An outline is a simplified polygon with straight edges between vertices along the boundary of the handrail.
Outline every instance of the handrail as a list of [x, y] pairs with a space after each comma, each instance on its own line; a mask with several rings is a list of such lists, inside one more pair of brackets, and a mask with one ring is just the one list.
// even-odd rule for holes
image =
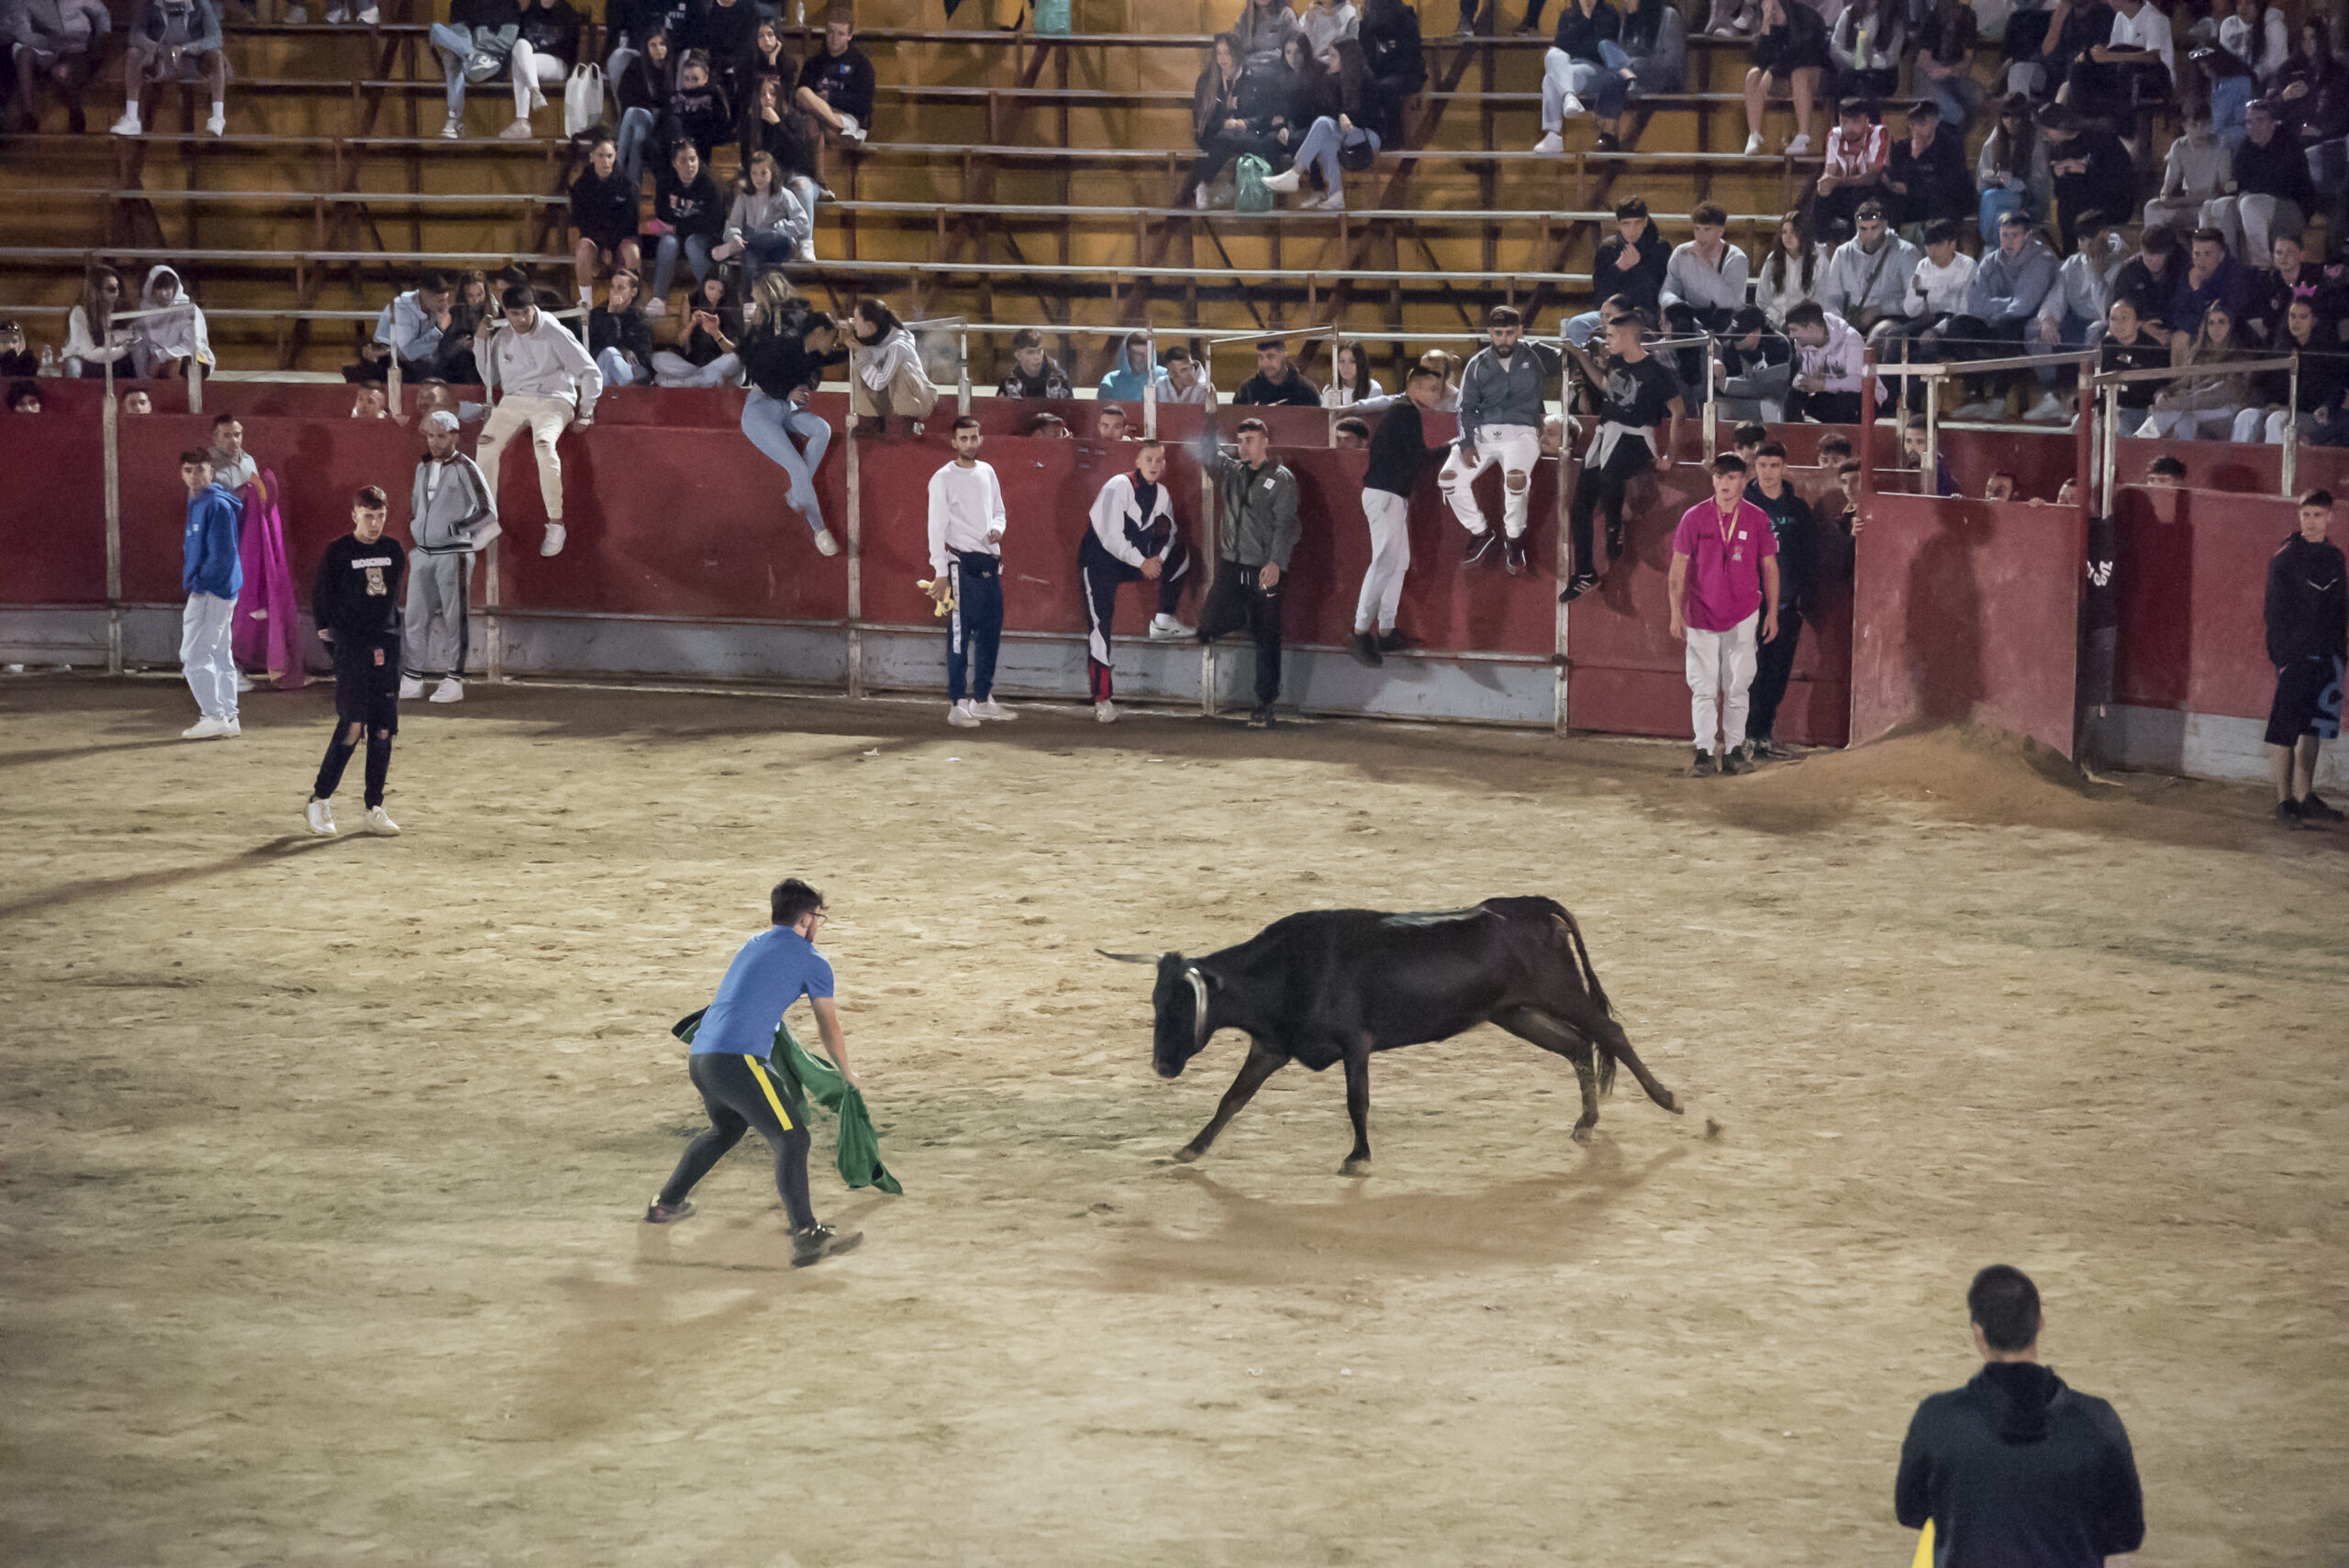
[[2298, 356], [2284, 355], [2263, 360], [2161, 366], [2133, 371], [2098, 372], [2091, 379], [2096, 387], [2142, 381], [2176, 379], [2190, 376], [2226, 376], [2274, 370], [2291, 369]]

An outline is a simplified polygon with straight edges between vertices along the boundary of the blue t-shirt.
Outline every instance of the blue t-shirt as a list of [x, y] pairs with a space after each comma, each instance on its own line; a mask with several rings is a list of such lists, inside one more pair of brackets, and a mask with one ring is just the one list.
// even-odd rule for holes
[[787, 927], [775, 927], [747, 940], [735, 955], [696, 1033], [691, 1053], [732, 1053], [768, 1059], [775, 1030], [785, 1011], [802, 996], [830, 998], [835, 994], [832, 968], [809, 941]]

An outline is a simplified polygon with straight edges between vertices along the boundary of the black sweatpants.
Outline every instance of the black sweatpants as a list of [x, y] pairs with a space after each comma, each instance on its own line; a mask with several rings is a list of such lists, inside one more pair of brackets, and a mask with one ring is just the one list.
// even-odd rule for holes
[[795, 1082], [785, 1075], [770, 1073], [756, 1057], [703, 1051], [690, 1057], [690, 1077], [702, 1096], [712, 1126], [690, 1144], [658, 1198], [663, 1206], [678, 1204], [749, 1129], [756, 1129], [774, 1153], [776, 1183], [793, 1230], [802, 1230], [814, 1224], [807, 1176], [808, 1135], [804, 1106]]
[[1280, 691], [1282, 651], [1282, 617], [1286, 583], [1285, 573], [1278, 586], [1260, 587], [1260, 568], [1225, 560], [1210, 588], [1202, 611], [1197, 635], [1201, 643], [1208, 642], [1244, 628], [1253, 639], [1256, 655], [1255, 687], [1257, 706], [1269, 707], [1276, 702]]
[[358, 744], [346, 739], [352, 726], [360, 726], [366, 749], [364, 806], [372, 807], [383, 805], [393, 740], [397, 731], [397, 703], [401, 659], [401, 638], [394, 631], [376, 640], [346, 642], [340, 638], [331, 645], [336, 674], [337, 723], [312, 788], [318, 799], [331, 798]]
[[[1088, 528], [1080, 550], [1081, 585], [1088, 618], [1088, 674], [1094, 701], [1109, 701], [1114, 694], [1110, 651], [1118, 588], [1126, 584], [1147, 581], [1141, 571], [1112, 555]], [[1166, 542], [1165, 534], [1170, 528], [1174, 536], [1155, 584], [1156, 613], [1174, 617], [1189, 577], [1192, 555], [1179, 528], [1167, 523], [1152, 531], [1148, 550], [1154, 550]]]
[[1582, 469], [1569, 511], [1574, 577], [1597, 578], [1593, 522], [1595, 512], [1603, 506], [1609, 517], [1609, 564], [1621, 550], [1625, 495], [1633, 478], [1653, 468], [1656, 456], [1646, 440], [1627, 436], [1618, 439], [1606, 462], [1595, 470], [1586, 465]]
[[1748, 739], [1765, 740], [1774, 738], [1775, 717], [1787, 688], [1803, 620], [1800, 612], [1789, 606], [1780, 607], [1777, 638], [1758, 643], [1755, 673], [1749, 689], [1749, 711], [1746, 728]]

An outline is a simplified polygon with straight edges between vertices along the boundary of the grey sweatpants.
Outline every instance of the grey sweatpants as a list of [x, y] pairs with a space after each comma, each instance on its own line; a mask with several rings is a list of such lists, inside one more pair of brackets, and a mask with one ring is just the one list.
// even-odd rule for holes
[[473, 556], [469, 552], [429, 553], [418, 550], [408, 556], [408, 585], [402, 653], [404, 674], [423, 680], [462, 673], [469, 652], [467, 606]]

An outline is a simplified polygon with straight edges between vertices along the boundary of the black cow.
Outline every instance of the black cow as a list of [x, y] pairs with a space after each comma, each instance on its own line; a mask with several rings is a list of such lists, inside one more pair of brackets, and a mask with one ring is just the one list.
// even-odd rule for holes
[[1239, 1029], [1252, 1038], [1252, 1051], [1209, 1122], [1175, 1157], [1197, 1160], [1272, 1073], [1293, 1059], [1317, 1073], [1342, 1061], [1355, 1141], [1342, 1173], [1367, 1173], [1368, 1058], [1376, 1051], [1449, 1038], [1487, 1021], [1569, 1060], [1577, 1073], [1584, 1106], [1571, 1136], [1586, 1142], [1620, 1061], [1660, 1106], [1678, 1114], [1683, 1108], [1635, 1055], [1590, 964], [1578, 926], [1564, 906], [1544, 896], [1493, 898], [1467, 909], [1418, 915], [1339, 909], [1299, 913], [1276, 921], [1249, 940], [1197, 960], [1169, 951], [1157, 962], [1154, 1063], [1161, 1077], [1174, 1078], [1218, 1029]]

